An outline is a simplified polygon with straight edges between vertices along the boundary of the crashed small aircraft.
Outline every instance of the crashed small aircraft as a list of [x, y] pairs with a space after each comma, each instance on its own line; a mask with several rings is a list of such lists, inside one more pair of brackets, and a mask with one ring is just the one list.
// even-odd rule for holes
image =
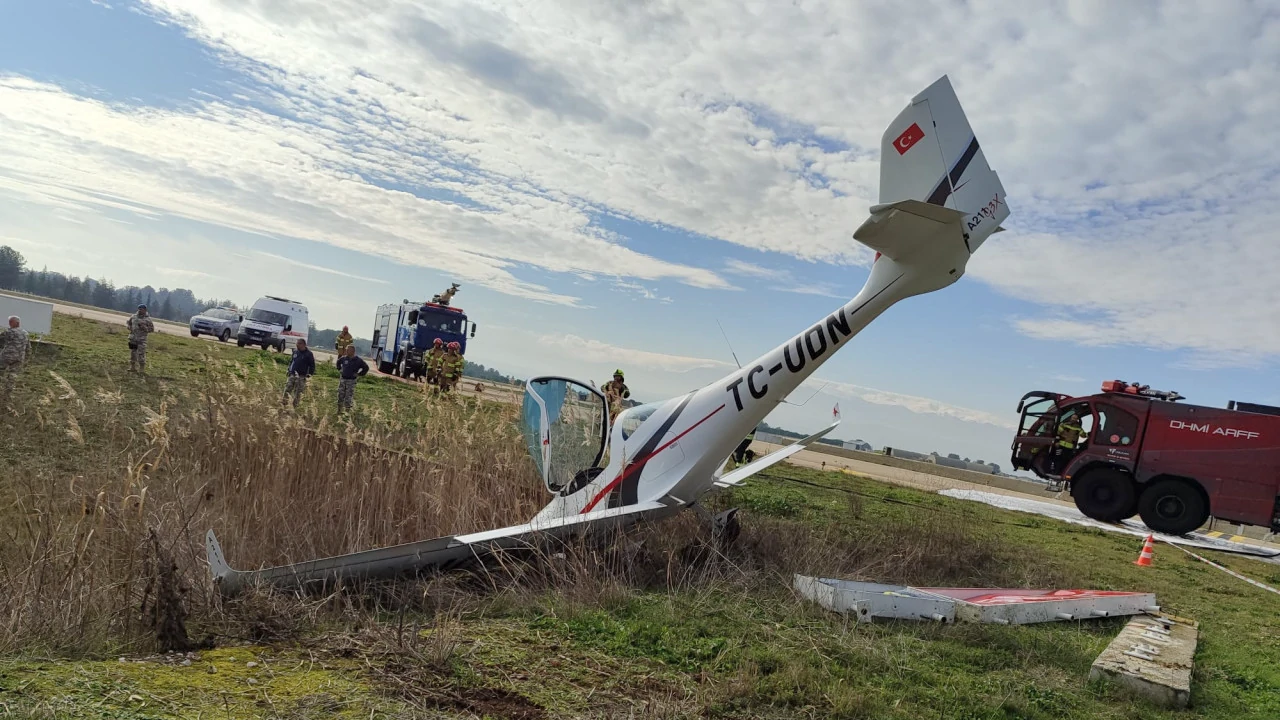
[[295, 587], [337, 580], [384, 577], [430, 569], [448, 569], [500, 549], [528, 547], [541, 538], [562, 538], [666, 516], [693, 505], [709, 491], [738, 485], [756, 473], [796, 453], [835, 428], [839, 421], [811, 436], [726, 473], [725, 462], [741, 439], [865, 326], [899, 300], [948, 287], [962, 276], [969, 258], [1009, 215], [1004, 189], [987, 162], [946, 75], [923, 91], [890, 123], [882, 138], [879, 202], [852, 236], [877, 253], [865, 287], [851, 301], [768, 353], [717, 382], [679, 397], [626, 409], [610, 423], [607, 400], [592, 384], [561, 377], [537, 377], [527, 383], [523, 409], [523, 431], [532, 457], [552, 500], [526, 524], [463, 535], [451, 536], [252, 571], [235, 570], [228, 565], [212, 529], [207, 535], [207, 555], [213, 578], [223, 594], [230, 595], [253, 583]]

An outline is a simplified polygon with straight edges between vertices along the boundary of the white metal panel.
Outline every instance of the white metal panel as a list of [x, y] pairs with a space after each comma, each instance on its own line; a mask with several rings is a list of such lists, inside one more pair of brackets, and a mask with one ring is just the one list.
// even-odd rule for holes
[[34, 300], [0, 293], [0, 323], [4, 323], [2, 327], [7, 329], [7, 317], [12, 316], [18, 316], [21, 320], [21, 328], [32, 334], [49, 334], [51, 330], [53, 311], [54, 307], [52, 303]]

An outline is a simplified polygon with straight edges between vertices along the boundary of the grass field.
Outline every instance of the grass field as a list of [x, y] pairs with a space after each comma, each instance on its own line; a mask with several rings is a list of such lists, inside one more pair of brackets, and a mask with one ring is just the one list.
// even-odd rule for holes
[[[334, 412], [335, 372], [324, 367], [298, 412], [278, 408], [286, 357], [178, 337], [152, 336], [148, 379], [129, 375], [123, 329], [55, 315], [56, 356], [38, 355], [23, 377], [17, 410], [0, 418], [0, 585], [0, 716], [115, 718], [811, 717], [816, 718], [1280, 718], [1280, 599], [1160, 545], [1152, 568], [1136, 568], [1134, 539], [861, 479], [784, 465], [713, 501], [715, 508], [741, 506], [742, 536], [724, 555], [699, 551], [707, 533], [692, 513], [637, 531], [614, 549], [570, 549], [563, 558], [306, 598], [264, 593], [225, 603], [209, 592], [202, 533], [215, 527], [233, 565], [249, 567], [524, 521], [545, 499], [512, 426], [517, 408], [475, 400], [426, 398], [419, 387], [374, 377], [359, 383], [355, 416], [341, 420]], [[1164, 608], [1203, 623], [1190, 710], [1171, 714], [1086, 679], [1089, 665], [1124, 623], [1123, 619], [1017, 627], [893, 623], [857, 625], [796, 599], [788, 588], [794, 572], [903, 583], [1155, 591]], [[1214, 560], [1271, 584], [1280, 583], [1280, 567], [1214, 553]], [[179, 619], [197, 648], [159, 655], [164, 631]]]

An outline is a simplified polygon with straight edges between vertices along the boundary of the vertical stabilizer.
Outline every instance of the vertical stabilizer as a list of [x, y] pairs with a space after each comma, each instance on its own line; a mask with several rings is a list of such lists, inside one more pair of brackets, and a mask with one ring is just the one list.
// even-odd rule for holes
[[963, 230], [968, 251], [974, 252], [1009, 214], [1005, 192], [997, 175], [989, 165], [948, 78], [943, 76], [915, 97], [888, 126], [882, 138], [879, 207], [907, 201], [918, 201], [964, 213]]

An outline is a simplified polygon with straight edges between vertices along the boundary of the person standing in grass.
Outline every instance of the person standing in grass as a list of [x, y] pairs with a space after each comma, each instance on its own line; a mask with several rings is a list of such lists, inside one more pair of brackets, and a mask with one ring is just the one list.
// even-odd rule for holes
[[285, 405], [292, 394], [292, 407], [297, 408], [308, 381], [315, 372], [315, 361], [313, 353], [309, 349], [305, 340], [299, 338], [287, 371], [287, 378], [281, 405]]
[[337, 364], [340, 375], [340, 380], [338, 388], [338, 411], [341, 413], [353, 406], [354, 392], [358, 378], [368, 373], [369, 367], [365, 361], [356, 355], [355, 346], [347, 346], [345, 355], [338, 359]]
[[131, 351], [130, 362], [130, 372], [135, 371], [141, 374], [145, 374], [147, 335], [155, 332], [154, 322], [149, 316], [146, 304], [139, 304], [136, 313], [129, 318], [126, 323], [129, 333], [128, 345]]
[[348, 326], [343, 326], [341, 333], [338, 334], [335, 340], [335, 344], [336, 356], [335, 363], [343, 357], [346, 353], [346, 349], [354, 345], [354, 340], [349, 330]]
[[460, 343], [455, 341], [448, 343], [446, 352], [440, 360], [439, 371], [439, 377], [440, 389], [446, 393], [451, 392], [460, 380], [465, 368], [465, 362], [463, 357], [460, 353]]
[[29, 351], [30, 342], [26, 331], [21, 329], [21, 319], [16, 316], [9, 316], [7, 329], [0, 333], [0, 408], [7, 408], [19, 374], [25, 364]]

